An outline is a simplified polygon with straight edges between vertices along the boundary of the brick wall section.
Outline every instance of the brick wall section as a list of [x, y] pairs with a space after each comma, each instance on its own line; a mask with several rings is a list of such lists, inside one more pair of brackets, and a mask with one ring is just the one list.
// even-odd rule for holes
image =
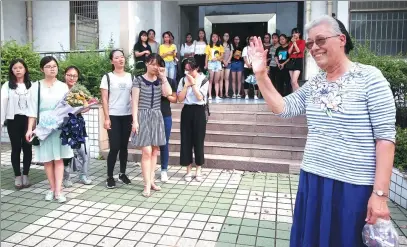
[[[84, 118], [86, 122], [86, 129], [88, 134], [88, 138], [87, 141], [89, 142], [90, 146], [90, 150], [88, 150], [88, 153], [90, 153], [91, 158], [98, 158], [100, 153], [99, 144], [99, 113], [102, 113], [101, 108], [100, 106], [95, 106], [88, 112], [84, 114], [83, 115]], [[1, 141], [4, 142], [9, 142], [9, 138], [6, 127], [3, 127], [1, 133]]]

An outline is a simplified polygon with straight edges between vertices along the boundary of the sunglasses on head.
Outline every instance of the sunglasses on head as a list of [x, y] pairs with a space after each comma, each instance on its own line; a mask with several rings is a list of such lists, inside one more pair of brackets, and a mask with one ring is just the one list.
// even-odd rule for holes
[[320, 37], [318, 38], [314, 41], [311, 40], [306, 42], [305, 45], [307, 49], [312, 49], [312, 48], [314, 45], [315, 44], [320, 47], [326, 44], [326, 40], [330, 38], [337, 37], [341, 36], [339, 35], [333, 35], [335, 36], [324, 37]]

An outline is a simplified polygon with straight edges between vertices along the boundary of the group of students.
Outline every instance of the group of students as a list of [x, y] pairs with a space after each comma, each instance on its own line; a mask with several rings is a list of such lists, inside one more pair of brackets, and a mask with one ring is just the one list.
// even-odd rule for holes
[[[29, 187], [31, 185], [29, 177], [30, 166], [32, 162], [43, 163], [45, 172], [50, 185], [50, 190], [45, 193], [45, 200], [50, 201], [55, 199], [60, 202], [65, 202], [66, 198], [62, 193], [62, 183], [67, 187], [72, 186], [70, 179], [71, 171], [69, 165], [74, 155], [74, 151], [67, 145], [61, 145], [60, 131], [54, 132], [38, 145], [34, 146], [34, 161], [32, 154], [32, 146], [30, 142], [32, 138], [34, 129], [37, 124], [47, 125], [54, 124], [49, 117], [56, 105], [75, 84], [80, 76], [79, 69], [74, 66], [70, 66], [65, 69], [64, 75], [65, 83], [57, 80], [58, 70], [58, 62], [53, 56], [46, 56], [40, 60], [40, 68], [45, 78], [35, 82], [31, 82], [29, 74], [29, 69], [23, 59], [15, 59], [10, 62], [9, 69], [9, 81], [3, 84], [1, 91], [1, 126], [7, 126], [8, 133], [11, 144], [11, 161], [15, 177], [15, 187], [18, 189]], [[87, 172], [89, 161], [89, 157], [85, 156], [81, 146], [81, 150], [75, 150], [75, 152], [83, 162], [82, 168], [79, 172], [79, 180], [86, 185], [92, 182], [89, 178]], [[21, 173], [20, 162], [20, 154], [23, 150], [23, 173]], [[64, 162], [68, 168], [64, 168]]]
[[[103, 76], [100, 84], [104, 116], [104, 127], [108, 132], [110, 149], [107, 159], [107, 188], [113, 188], [117, 185], [113, 175], [117, 156], [119, 156], [120, 170], [117, 180], [125, 184], [132, 183], [126, 174], [128, 154], [128, 143], [131, 135], [131, 144], [142, 150], [141, 166], [145, 184], [143, 195], [149, 197], [152, 190], [161, 190], [155, 183], [155, 169], [159, 148], [161, 161], [161, 181], [166, 182], [168, 178], [167, 171], [169, 155], [168, 147], [172, 124], [170, 103], [184, 102], [181, 117], [181, 147], [180, 164], [187, 167], [186, 181], [192, 181], [193, 150], [197, 167], [194, 179], [201, 181], [201, 167], [204, 163], [204, 141], [206, 129], [205, 105], [206, 105], [208, 85], [206, 76], [199, 72], [199, 68], [193, 57], [184, 62], [184, 68], [188, 74], [178, 83], [168, 76], [165, 60], [158, 54], [152, 53], [145, 57], [145, 72], [134, 77], [131, 73], [125, 72], [125, 57], [122, 50], [112, 50], [109, 55], [112, 65], [112, 71]], [[80, 77], [80, 70], [74, 66], [67, 67], [64, 74], [65, 83], [58, 80], [58, 62], [53, 56], [46, 56], [40, 60], [40, 68], [44, 76], [42, 80], [31, 82], [28, 67], [22, 58], [11, 61], [9, 68], [9, 81], [2, 86], [1, 95], [1, 125], [7, 127], [12, 147], [11, 158], [15, 176], [15, 187], [19, 189], [29, 187], [30, 183], [28, 175], [32, 161], [43, 164], [51, 189], [44, 194], [47, 201], [56, 200], [61, 203], [66, 201], [66, 197], [62, 194], [62, 184], [66, 187], [72, 186], [70, 176], [73, 156], [83, 162], [79, 175], [79, 180], [86, 185], [92, 183], [88, 176], [89, 158], [83, 150], [87, 148], [83, 145], [79, 150], [72, 150], [70, 146], [62, 144], [60, 137], [61, 131], [55, 131], [38, 145], [34, 146], [34, 160], [33, 158], [31, 141], [36, 124], [50, 124], [48, 117], [59, 102]], [[21, 175], [20, 160], [21, 151], [23, 151], [23, 172]]]
[[[177, 47], [174, 43], [174, 37], [172, 33], [168, 31], [162, 34], [163, 43], [160, 45], [155, 39], [155, 31], [151, 29], [147, 31], [141, 31], [134, 47], [134, 56], [138, 74], [145, 72], [144, 61], [146, 56], [152, 52], [157, 52], [164, 58], [168, 76], [173, 79], [180, 78], [185, 74], [183, 62], [188, 58], [195, 58], [201, 72], [207, 75], [209, 82], [208, 99], [212, 101], [212, 88], [214, 87], [216, 101], [225, 98], [242, 98], [249, 99], [249, 89], [253, 87], [255, 100], [259, 99], [257, 84], [251, 80], [255, 80], [252, 68], [252, 64], [248, 55], [248, 46], [255, 36], [250, 36], [242, 43], [239, 36], [234, 36], [232, 41], [229, 33], [224, 33], [222, 37], [216, 33], [211, 34], [209, 42], [207, 41], [204, 29], [198, 30], [198, 37], [195, 41], [192, 34], [188, 33], [185, 38], [185, 42], [180, 46], [180, 55], [178, 52]], [[285, 96], [299, 88], [299, 80], [303, 67], [304, 62], [305, 42], [301, 37], [301, 31], [297, 28], [293, 28], [290, 39], [284, 34], [279, 35], [275, 33], [271, 35], [268, 33], [264, 35], [264, 48], [269, 51], [268, 60], [270, 78], [280, 93]], [[232, 85], [232, 95], [229, 94], [229, 88], [230, 82]], [[242, 96], [241, 85], [243, 84], [244, 93]], [[177, 69], [179, 62], [181, 69]], [[176, 57], [179, 55], [180, 60]]]
[[[125, 57], [121, 50], [115, 50], [110, 54], [113, 66], [113, 71], [103, 76], [100, 86], [105, 120], [104, 127], [108, 131], [110, 149], [107, 160], [108, 176], [106, 183], [107, 188], [114, 188], [116, 184], [113, 173], [117, 157], [119, 154], [120, 168], [118, 180], [126, 185], [132, 183], [126, 174], [126, 170], [128, 154], [128, 143], [130, 138], [131, 145], [142, 150], [141, 166], [144, 183], [143, 195], [147, 197], [151, 195], [151, 190], [162, 190], [155, 183], [155, 171], [159, 150], [161, 161], [161, 182], [168, 181], [169, 140], [172, 126], [171, 103], [183, 102], [184, 106], [181, 113], [181, 141], [180, 164], [187, 167], [186, 181], [192, 181], [192, 174], [193, 150], [195, 154], [196, 171], [195, 180], [202, 181], [201, 167], [204, 163], [204, 141], [206, 130], [206, 119], [205, 108], [207, 97], [208, 83], [205, 75], [199, 72], [199, 68], [194, 58], [189, 58], [183, 63], [186, 74], [178, 84], [168, 73], [168, 64], [165, 58], [156, 53], [144, 54], [144, 73], [138, 74], [133, 78], [131, 74], [124, 71]], [[135, 58], [144, 51], [135, 50]]]

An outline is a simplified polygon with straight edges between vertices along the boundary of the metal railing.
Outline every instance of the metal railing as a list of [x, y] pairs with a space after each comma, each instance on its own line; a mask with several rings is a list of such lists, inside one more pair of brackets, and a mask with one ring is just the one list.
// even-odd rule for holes
[[100, 49], [96, 50], [80, 50], [62, 51], [43, 51], [37, 52], [40, 56], [41, 58], [47, 56], [52, 56], [56, 58], [58, 60], [65, 60], [66, 58], [69, 54], [80, 53], [99, 53], [100, 55], [104, 55], [106, 52], [106, 50]]

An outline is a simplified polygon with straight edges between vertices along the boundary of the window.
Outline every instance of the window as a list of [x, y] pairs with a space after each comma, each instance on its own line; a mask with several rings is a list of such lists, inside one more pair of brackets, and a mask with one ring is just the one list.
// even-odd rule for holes
[[82, 50], [92, 48], [98, 48], [99, 37], [98, 16], [98, 1], [70, 1], [70, 37], [71, 49]]
[[379, 2], [366, 1], [364, 2], [351, 2], [350, 7], [350, 34], [356, 41], [363, 44], [367, 41], [370, 42], [370, 48], [379, 55], [396, 55], [398, 54], [407, 55], [407, 1]]

